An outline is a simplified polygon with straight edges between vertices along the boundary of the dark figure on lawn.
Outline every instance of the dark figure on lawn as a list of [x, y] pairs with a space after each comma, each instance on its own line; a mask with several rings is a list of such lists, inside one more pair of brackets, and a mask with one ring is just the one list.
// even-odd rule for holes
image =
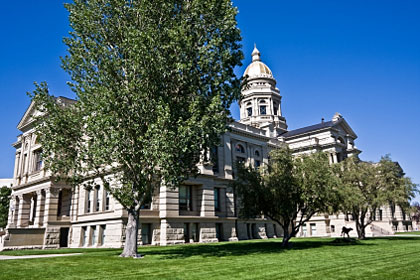
[[345, 237], [346, 234], [348, 238], [350, 238], [349, 233], [349, 232], [353, 230], [352, 228], [346, 228], [344, 225], [342, 228], [341, 236]]

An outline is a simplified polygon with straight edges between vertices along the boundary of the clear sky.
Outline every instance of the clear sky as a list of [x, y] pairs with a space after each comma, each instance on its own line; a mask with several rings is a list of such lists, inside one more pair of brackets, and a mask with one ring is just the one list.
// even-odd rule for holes
[[[405, 171], [416, 183], [420, 183], [420, 145], [416, 143], [420, 136], [420, 1], [414, 0], [327, 1], [233, 0], [239, 9], [238, 22], [243, 37], [244, 65], [236, 71], [240, 76], [251, 59], [250, 55], [255, 42], [261, 52], [263, 61], [271, 68], [283, 97], [282, 108], [290, 130], [320, 122], [321, 118], [331, 119], [335, 112], [340, 112], [350, 124], [359, 137], [355, 143], [363, 152], [360, 157], [365, 160], [379, 161], [381, 155], [390, 153], [393, 159], [399, 162]], [[0, 172], [0, 178], [13, 177], [14, 150], [11, 146], [20, 132], [15, 128], [30, 102], [25, 92], [33, 90], [33, 81], [47, 81], [54, 95], [74, 97], [65, 84], [68, 77], [60, 67], [60, 57], [67, 52], [62, 40], [69, 30], [67, 14], [62, 1], [35, 1], [23, 0], [18, 2], [5, 1], [0, 12]], [[239, 117], [237, 106], [232, 106], [233, 117]]]

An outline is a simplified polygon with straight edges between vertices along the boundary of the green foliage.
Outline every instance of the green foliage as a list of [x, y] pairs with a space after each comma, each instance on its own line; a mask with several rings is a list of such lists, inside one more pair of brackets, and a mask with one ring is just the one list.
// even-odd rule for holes
[[345, 213], [350, 213], [355, 221], [359, 238], [365, 238], [365, 228], [372, 223], [372, 214], [380, 207], [387, 204], [400, 205], [403, 209], [409, 204], [409, 200], [414, 197], [417, 190], [417, 186], [411, 182], [410, 178], [405, 177], [400, 166], [391, 160], [390, 156], [384, 156], [378, 164], [360, 161], [357, 157], [350, 157], [336, 166], [336, 171], [341, 182], [341, 186], [340, 190], [341, 196], [341, 201], [340, 209]]
[[284, 232], [284, 245], [286, 246], [289, 239], [297, 234], [300, 227], [316, 213], [329, 212], [337, 208], [338, 200], [337, 192], [338, 182], [328, 161], [326, 153], [316, 153], [294, 157], [289, 149], [283, 148], [271, 151], [269, 165], [259, 170], [250, 167], [238, 166], [237, 179], [232, 184], [237, 192], [240, 206], [239, 213], [242, 218], [253, 218], [262, 214], [280, 224]]
[[9, 207], [10, 197], [12, 190], [9, 188], [5, 186], [1, 187], [0, 188], [0, 228], [5, 228], [8, 222], [8, 217]]
[[228, 110], [232, 102], [240, 97], [240, 81], [234, 73], [234, 68], [241, 64], [240, 33], [235, 19], [237, 12], [230, 0], [152, 0], [138, 1], [116, 0], [76, 0], [71, 4], [67, 4], [72, 32], [64, 40], [70, 54], [62, 59], [64, 69], [71, 77], [70, 86], [77, 96], [77, 103], [68, 106], [50, 97], [46, 83], [40, 84], [31, 96], [40, 111], [46, 114], [47, 118], [38, 118], [39, 124], [37, 129], [43, 149], [44, 164], [60, 179], [66, 176], [74, 185], [82, 183], [89, 185], [86, 179], [99, 177], [110, 192], [130, 213], [136, 214], [156, 187], [163, 182], [168, 186], [176, 187], [190, 175], [197, 173], [196, 165], [200, 158], [200, 152], [216, 144], [230, 119]]

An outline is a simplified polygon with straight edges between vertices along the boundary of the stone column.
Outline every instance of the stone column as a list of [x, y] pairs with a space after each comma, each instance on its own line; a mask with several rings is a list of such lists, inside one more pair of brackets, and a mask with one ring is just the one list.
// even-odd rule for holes
[[20, 153], [16, 153], [15, 158], [14, 173], [14, 175], [15, 181], [16, 179], [19, 175], [19, 165], [20, 157]]
[[43, 218], [44, 218], [43, 216], [44, 200], [42, 190], [38, 190], [36, 191], [37, 195], [36, 212], [34, 222], [34, 227], [38, 228], [42, 226]]
[[232, 154], [231, 149], [232, 151], [231, 137], [226, 134], [224, 134], [223, 137], [223, 141], [224, 145], [223, 150], [224, 148], [223, 163], [224, 161], [223, 167], [224, 175], [226, 179], [232, 179], [232, 173], [233, 169], [232, 162]]
[[44, 226], [47, 226], [48, 223], [57, 220], [58, 202], [58, 197], [59, 189], [49, 188], [45, 190], [46, 194], [45, 204], [44, 217]]
[[214, 194], [214, 187], [210, 185], [202, 185], [202, 194], [201, 203], [200, 216], [203, 217], [214, 217], [215, 215]]
[[19, 227], [24, 227], [28, 225], [29, 216], [30, 206], [28, 199], [25, 195], [19, 195], [19, 209], [17, 225]]
[[[71, 205], [70, 215], [71, 221], [77, 221], [78, 212], [79, 196], [79, 192], [80, 186], [76, 186], [75, 188], [74, 186], [74, 195], [72, 196]], [[102, 211], [105, 209], [102, 207], [103, 208]], [[102, 203], [103, 205], [105, 204], [103, 203]]]

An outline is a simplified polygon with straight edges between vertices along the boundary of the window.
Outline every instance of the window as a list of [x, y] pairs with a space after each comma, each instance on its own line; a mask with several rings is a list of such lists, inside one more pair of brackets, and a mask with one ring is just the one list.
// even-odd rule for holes
[[250, 107], [246, 109], [247, 111], [247, 117], [248, 117], [252, 116], [252, 112], [253, 114], [252, 110], [253, 112], [252, 107]]
[[241, 144], [237, 144], [235, 150], [237, 151], [235, 152], [241, 153], [245, 153], [245, 149]]
[[260, 157], [260, 152], [257, 150], [254, 152], [255, 156]]
[[317, 234], [316, 229], [316, 224], [314, 223], [312, 223], [310, 224], [311, 236], [315, 236]]
[[277, 115], [278, 113], [278, 106], [275, 102], [273, 105], [274, 106], [273, 109], [274, 115]]
[[100, 207], [101, 201], [102, 200], [99, 194], [100, 192], [100, 187], [98, 184], [95, 188], [95, 196], [96, 200], [95, 209], [96, 212], [100, 211]]
[[59, 191], [58, 200], [57, 210], [57, 214], [58, 218], [60, 216], [62, 216], [62, 212], [63, 192], [62, 190]]
[[255, 160], [255, 168], [256, 168], [260, 167], [261, 163], [260, 160]]
[[88, 231], [87, 233], [87, 227], [82, 227], [81, 232], [82, 230], [81, 234], [82, 238], [81, 244], [82, 242], [82, 246], [87, 246], [88, 237], [87, 235]]
[[211, 162], [213, 165], [212, 169], [214, 173], [218, 173], [219, 172], [218, 155], [218, 147], [216, 146], [214, 146], [210, 148], [210, 156]]
[[190, 232], [189, 234], [190, 228], [189, 223], [184, 223], [184, 239], [185, 243], [190, 243]]
[[38, 150], [34, 152], [34, 171], [36, 172], [41, 170], [43, 166], [42, 153], [42, 151], [40, 150]]
[[214, 188], [214, 199], [215, 211], [219, 211], [221, 210], [220, 207], [220, 188]]
[[92, 237], [91, 240], [91, 244], [92, 246], [96, 245], [97, 241], [97, 231], [96, 226], [92, 226], [91, 229], [91, 233]]
[[142, 243], [143, 245], [147, 245], [152, 243], [151, 232], [152, 225], [149, 223], [145, 223], [141, 225], [141, 229]]
[[383, 210], [381, 209], [379, 209], [379, 220], [382, 221], [383, 219]]
[[87, 206], [86, 211], [87, 209], [86, 213], [90, 213], [91, 211], [92, 198], [91, 197], [93, 193], [91, 190], [92, 189], [89, 189], [86, 194], [87, 198]]
[[331, 232], [334, 233], [335, 231], [335, 225], [331, 225]]
[[102, 247], [105, 243], [106, 231], [106, 225], [101, 225], [100, 230], [101, 228], [101, 233], [100, 244]]
[[307, 228], [306, 224], [303, 224], [302, 229], [302, 234], [305, 238], [307, 235]]
[[181, 210], [192, 211], [191, 199], [192, 187], [190, 186], [180, 186], [179, 189], [179, 209]]
[[199, 242], [200, 233], [199, 230], [199, 225], [198, 223], [194, 223], [192, 229], [192, 238], [194, 242]]
[[104, 189], [105, 195], [105, 211], [108, 211], [110, 208], [110, 195], [108, 191]]
[[264, 105], [260, 106], [260, 115], [266, 115], [266, 107], [267, 106]]

